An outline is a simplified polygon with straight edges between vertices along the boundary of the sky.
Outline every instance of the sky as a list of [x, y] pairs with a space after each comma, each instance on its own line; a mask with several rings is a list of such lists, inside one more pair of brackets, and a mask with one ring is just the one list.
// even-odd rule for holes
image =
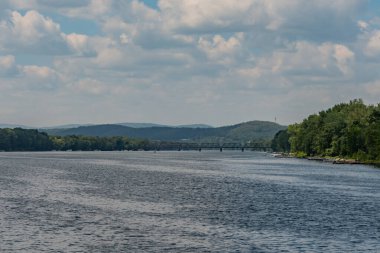
[[361, 98], [368, 104], [378, 104], [380, 100], [380, 0], [194, 0], [67, 0], [63, 1], [45, 0], [1, 0], [0, 5], [0, 123], [21, 124], [35, 126], [47, 126], [77, 123], [149, 122], [174, 125], [178, 124], [201, 123], [217, 126], [234, 124], [252, 120], [266, 120], [286, 124], [298, 122], [309, 115], [331, 107], [335, 104]]

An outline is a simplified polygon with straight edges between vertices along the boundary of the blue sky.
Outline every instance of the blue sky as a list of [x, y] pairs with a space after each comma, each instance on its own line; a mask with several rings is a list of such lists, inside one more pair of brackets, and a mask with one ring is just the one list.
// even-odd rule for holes
[[155, 9], [158, 9], [158, 0], [143, 0], [145, 1], [141, 1], [143, 2], [148, 6]]
[[257, 0], [143, 0], [81, 0], [54, 1], [46, 0], [5, 0], [0, 2], [0, 123], [10, 123], [37, 126], [44, 126], [77, 123], [150, 122], [168, 124], [204, 123], [218, 126], [252, 120], [275, 120], [283, 124], [295, 123], [312, 114], [338, 103], [361, 97], [368, 104], [380, 103], [380, 4], [378, 0], [308, 0], [269, 0], [265, 1]]

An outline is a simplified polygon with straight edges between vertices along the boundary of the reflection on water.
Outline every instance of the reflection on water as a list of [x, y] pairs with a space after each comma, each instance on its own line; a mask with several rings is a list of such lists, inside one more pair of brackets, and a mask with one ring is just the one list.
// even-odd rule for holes
[[336, 165], [292, 159], [276, 159], [265, 153], [245, 152], [95, 152], [50, 152], [46, 153], [0, 153], [0, 252], [7, 252], [157, 252], [369, 252], [380, 252], [380, 170], [371, 167], [352, 165]]

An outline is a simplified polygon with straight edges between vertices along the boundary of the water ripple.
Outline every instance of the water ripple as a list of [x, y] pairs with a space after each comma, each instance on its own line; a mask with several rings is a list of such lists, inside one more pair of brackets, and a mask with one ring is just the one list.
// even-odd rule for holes
[[51, 152], [47, 153], [3, 153], [0, 158], [0, 220], [0, 252], [380, 252], [380, 171], [364, 166], [333, 165], [292, 159], [274, 159], [264, 153], [212, 152], [71, 152]]

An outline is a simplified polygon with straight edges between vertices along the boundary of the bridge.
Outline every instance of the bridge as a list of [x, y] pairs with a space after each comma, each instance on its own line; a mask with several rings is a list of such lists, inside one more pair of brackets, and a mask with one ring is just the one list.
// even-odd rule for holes
[[196, 150], [200, 152], [203, 150], [218, 150], [221, 152], [224, 150], [241, 150], [243, 153], [245, 150], [258, 151], [271, 151], [271, 147], [260, 143], [244, 143], [246, 144], [240, 143], [199, 143], [181, 142], [176, 143], [156, 143], [153, 148], [157, 151], [164, 150], [176, 150], [180, 151], [184, 150]]

